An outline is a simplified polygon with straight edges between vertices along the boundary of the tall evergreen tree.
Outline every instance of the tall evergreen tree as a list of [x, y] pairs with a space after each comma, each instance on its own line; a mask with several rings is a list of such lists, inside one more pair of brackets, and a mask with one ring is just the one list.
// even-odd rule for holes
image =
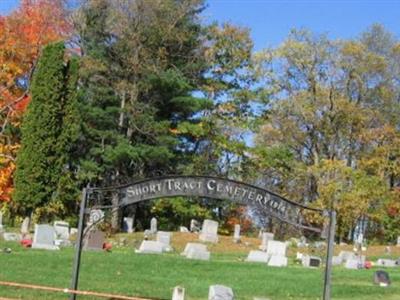
[[[72, 63], [68, 69], [64, 62], [64, 54], [65, 50], [64, 43], [51, 44], [44, 48], [33, 78], [31, 91], [32, 99], [28, 107], [22, 126], [22, 132], [21, 149], [18, 154], [17, 161], [17, 169], [15, 179], [15, 189], [14, 198], [24, 214], [29, 214], [35, 210], [39, 218], [46, 218], [52, 215], [62, 213], [65, 209], [60, 198], [57, 193], [57, 187], [60, 186], [60, 181], [66, 177], [64, 172], [68, 159], [69, 147], [76, 139], [77, 134], [76, 123], [75, 93], [76, 75], [70, 76], [69, 70], [73, 69], [76, 74], [76, 62]], [[63, 122], [69, 124], [64, 129]], [[71, 99], [75, 100], [71, 103], [67, 103]]]

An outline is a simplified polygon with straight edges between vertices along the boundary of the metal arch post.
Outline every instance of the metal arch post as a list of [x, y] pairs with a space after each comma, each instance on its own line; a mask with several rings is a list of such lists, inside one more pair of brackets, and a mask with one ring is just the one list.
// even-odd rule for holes
[[336, 211], [332, 210], [330, 211], [329, 212], [329, 216], [330, 220], [329, 221], [328, 244], [327, 249], [326, 264], [325, 268], [324, 285], [324, 289], [323, 300], [330, 300], [331, 298], [331, 282], [332, 264], [332, 260], [334, 248], [335, 229], [336, 227]]
[[[79, 220], [78, 227], [77, 240], [75, 249], [75, 253], [72, 276], [71, 287], [72, 290], [77, 290], [78, 286], [80, 266], [82, 247], [83, 236], [84, 226], [84, 219], [86, 206], [87, 196], [87, 188], [82, 189], [82, 197], [80, 207]], [[77, 295], [75, 294], [71, 294], [70, 299], [71, 300], [76, 300]]]

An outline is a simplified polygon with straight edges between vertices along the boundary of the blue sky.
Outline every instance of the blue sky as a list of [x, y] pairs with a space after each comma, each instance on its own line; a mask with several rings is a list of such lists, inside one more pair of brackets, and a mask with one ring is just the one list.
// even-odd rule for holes
[[[208, 9], [203, 13], [206, 20], [228, 21], [250, 28], [255, 42], [255, 49], [259, 50], [267, 46], [275, 46], [284, 40], [291, 28], [305, 27], [319, 33], [328, 33], [331, 38], [348, 38], [355, 37], [373, 23], [381, 23], [390, 31], [398, 37], [400, 36], [400, 0], [321, 0], [317, 1], [307, 0], [225, 0], [208, 0]], [[0, 0], [0, 14], [6, 14], [18, 5], [19, 0]]]

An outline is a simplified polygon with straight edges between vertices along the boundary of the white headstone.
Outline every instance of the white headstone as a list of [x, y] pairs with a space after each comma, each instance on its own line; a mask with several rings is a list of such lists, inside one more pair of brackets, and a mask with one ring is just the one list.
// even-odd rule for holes
[[28, 234], [29, 232], [29, 227], [30, 219], [29, 217], [25, 217], [21, 225], [21, 234]]
[[332, 259], [332, 265], [337, 266], [337, 265], [341, 265], [343, 262], [343, 260], [341, 256], [333, 256]]
[[350, 260], [355, 260], [357, 259], [355, 254], [353, 252], [349, 251], [341, 251], [339, 254], [339, 258], [340, 256], [343, 261], [346, 261], [352, 259]]
[[234, 299], [234, 295], [232, 289], [229, 287], [228, 287], [221, 285], [214, 285], [209, 287], [209, 293], [208, 300], [232, 300]]
[[209, 260], [210, 258], [210, 253], [207, 249], [207, 246], [202, 244], [196, 243], [188, 243], [185, 247], [185, 248], [181, 255], [183, 255], [190, 259]]
[[157, 233], [156, 240], [164, 245], [164, 251], [171, 251], [172, 249], [170, 245], [171, 239], [171, 232], [158, 231]]
[[199, 224], [197, 220], [193, 219], [192, 219], [190, 223], [190, 231], [193, 232], [198, 232], [199, 230]]
[[133, 218], [129, 217], [124, 217], [123, 220], [123, 228], [125, 232], [129, 233], [133, 233]]
[[4, 232], [3, 235], [4, 240], [7, 241], [20, 241], [22, 239], [21, 235], [16, 233], [12, 233]]
[[180, 226], [180, 232], [185, 232], [185, 233], [189, 232], [189, 229], [188, 228], [184, 226]]
[[218, 233], [217, 235], [218, 229], [218, 222], [211, 220], [206, 220], [208, 219], [204, 220], [201, 232], [199, 238], [202, 241], [214, 243], [217, 243], [218, 241]]
[[185, 300], [185, 289], [182, 287], [178, 286], [174, 288], [173, 293], [172, 300]]
[[3, 228], [3, 222], [2, 224], [3, 220], [3, 215], [1, 211], [0, 212], [0, 232]]
[[399, 246], [400, 248], [400, 236], [398, 236], [397, 239], [397, 246]]
[[397, 267], [396, 262], [395, 260], [387, 259], [378, 259], [376, 264], [377, 266], [386, 267]]
[[269, 255], [265, 252], [263, 251], [253, 250], [251, 251], [250, 251], [246, 260], [246, 261], [251, 262], [257, 262], [268, 263], [269, 257]]
[[136, 251], [136, 253], [148, 253], [152, 254], [152, 253], [156, 254], [160, 254], [163, 253], [165, 246], [165, 245], [160, 242], [156, 241], [148, 241], [144, 240], [141, 245], [139, 249], [139, 250]]
[[348, 269], [359, 269], [360, 265], [360, 263], [358, 259], [347, 259], [345, 263], [345, 268]]
[[265, 251], [267, 250], [268, 244], [269, 241], [273, 241], [274, 239], [274, 234], [269, 232], [263, 232], [261, 236], [262, 240], [261, 242], [261, 246], [259, 248], [260, 250]]
[[297, 252], [296, 255], [296, 259], [298, 260], [302, 260], [302, 259], [304, 255], [303, 253]]
[[272, 255], [269, 260], [268, 262], [268, 266], [283, 267], [287, 266], [288, 262], [287, 257], [279, 255]]
[[150, 228], [151, 233], [155, 234], [157, 231], [157, 219], [154, 217], [151, 219]]
[[239, 224], [236, 224], [234, 227], [234, 237], [233, 239], [235, 243], [239, 243], [241, 239], [240, 236], [240, 229], [241, 229]]
[[68, 222], [60, 221], [55, 221], [54, 223], [54, 227], [57, 239], [66, 240], [70, 239], [69, 238], [70, 233], [69, 232], [69, 224]]
[[305, 267], [316, 267], [316, 268], [320, 266], [322, 261], [321, 258], [313, 256], [307, 255], [303, 255], [302, 260], [302, 265]]
[[283, 242], [270, 240], [269, 242], [268, 240], [267, 253], [269, 255], [286, 256], [287, 245]]
[[46, 224], [42, 224], [40, 225], [36, 224], [35, 227], [34, 237], [33, 239], [32, 248], [40, 249], [53, 250], [59, 250], [59, 246], [58, 248], [54, 243], [56, 238], [56, 233], [54, 227], [51, 226]]
[[78, 229], [76, 228], [71, 228], [70, 231], [70, 235], [76, 235], [78, 233]]

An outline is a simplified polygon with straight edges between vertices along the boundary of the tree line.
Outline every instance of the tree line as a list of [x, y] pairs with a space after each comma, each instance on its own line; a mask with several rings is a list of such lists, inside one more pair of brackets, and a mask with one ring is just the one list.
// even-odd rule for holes
[[[380, 24], [375, 24], [353, 39], [337, 40], [305, 30], [292, 30], [281, 45], [254, 53], [250, 30], [228, 23], [207, 23], [201, 18], [207, 4], [200, 0], [131, 0], [127, 1], [91, 0], [82, 1], [79, 6], [69, 10], [64, 1], [23, 0], [16, 12], [0, 18], [0, 39], [0, 102], [1, 106], [0, 193], [3, 210], [14, 216], [31, 216], [37, 221], [50, 221], [59, 217], [75, 223], [81, 188], [88, 184], [101, 187], [125, 184], [138, 179], [173, 174], [214, 175], [255, 183], [300, 203], [319, 208], [335, 208], [338, 212], [338, 231], [340, 239], [350, 239], [363, 223], [367, 239], [392, 240], [400, 234], [399, 167], [399, 108], [400, 42]], [[252, 219], [277, 232], [286, 229], [260, 212], [216, 200], [178, 198], [138, 204], [114, 215], [111, 226], [118, 229], [122, 215], [133, 216], [138, 229], [145, 229], [150, 217], [156, 215], [165, 229], [174, 229], [194, 218], [218, 218], [227, 231], [237, 222], [250, 229]], [[311, 216], [310, 222], [322, 222]]]

